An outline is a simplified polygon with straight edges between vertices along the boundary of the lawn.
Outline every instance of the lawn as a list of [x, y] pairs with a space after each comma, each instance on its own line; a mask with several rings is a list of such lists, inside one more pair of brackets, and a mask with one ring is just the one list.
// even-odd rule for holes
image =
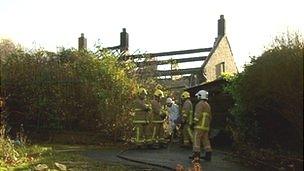
[[[22, 146], [14, 147], [14, 149], [11, 149], [15, 155], [12, 159], [8, 159], [4, 160], [2, 156], [0, 163], [1, 163], [0, 170], [33, 170], [37, 169], [46, 170], [64, 170], [65, 168], [68, 170], [124, 170], [129, 170], [131, 169], [127, 166], [116, 164], [103, 163], [102, 161], [97, 161], [84, 156], [81, 153], [86, 150], [90, 150], [94, 149], [101, 150], [108, 147], [84, 146], [80, 146], [58, 145], [49, 144], [47, 145], [38, 145]], [[47, 165], [47, 169], [42, 169], [46, 167]]]

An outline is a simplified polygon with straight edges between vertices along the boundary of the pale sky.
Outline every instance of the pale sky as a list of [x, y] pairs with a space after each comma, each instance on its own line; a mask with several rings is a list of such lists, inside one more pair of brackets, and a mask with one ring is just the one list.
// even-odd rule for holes
[[58, 47], [77, 48], [78, 38], [82, 32], [88, 40], [88, 48], [92, 49], [95, 43], [99, 40], [104, 47], [119, 45], [119, 34], [124, 27], [129, 34], [129, 49], [131, 53], [140, 50], [140, 52], [156, 52], [211, 47], [217, 34], [217, 21], [222, 13], [226, 18], [226, 31], [238, 68], [242, 71], [242, 66], [250, 60], [249, 56], [257, 56], [271, 43], [275, 36], [291, 31], [295, 31], [304, 35], [304, 0], [285, 0], [212, 0], [206, 1], [200, 0], [88, 0], [0, 0], [0, 38], [8, 38], [27, 48], [37, 48], [42, 47], [47, 50], [56, 51]]

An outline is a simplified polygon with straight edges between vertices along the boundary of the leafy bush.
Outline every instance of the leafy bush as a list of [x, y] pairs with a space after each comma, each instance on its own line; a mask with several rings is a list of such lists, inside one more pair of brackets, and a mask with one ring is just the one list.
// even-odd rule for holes
[[63, 49], [57, 53], [49, 52], [43, 50], [27, 51], [20, 48], [10, 48], [11, 51], [1, 53], [1, 96], [7, 99], [6, 106], [7, 118], [7, 122], [11, 128], [11, 133], [15, 134], [20, 131], [22, 124], [26, 131], [42, 131], [46, 136], [48, 131], [63, 130], [74, 130], [97, 131], [102, 132], [107, 136], [119, 136], [131, 129], [129, 113], [131, 107], [129, 102], [133, 99], [137, 88], [137, 80], [134, 73], [134, 66], [132, 62], [127, 62], [119, 61], [117, 57], [108, 51], [104, 50], [98, 50], [97, 52], [85, 51], [79, 51], [72, 49]]
[[32, 157], [34, 156], [33, 155], [39, 154], [43, 152], [48, 149], [37, 146], [30, 146], [26, 145], [24, 141], [16, 141], [12, 140], [6, 136], [6, 130], [3, 124], [0, 129], [0, 170], [5, 169], [2, 167], [16, 166], [24, 164], [30, 163], [36, 159]]
[[274, 44], [270, 49], [265, 51], [259, 58], [252, 58], [251, 63], [245, 67], [244, 71], [236, 76], [226, 90], [231, 93], [236, 103], [232, 110], [232, 118], [229, 125], [232, 130], [236, 142], [243, 144], [246, 143], [262, 147], [291, 149], [295, 150], [302, 149], [303, 145], [303, 70], [304, 46], [303, 39], [299, 36], [289, 34], [276, 39]]

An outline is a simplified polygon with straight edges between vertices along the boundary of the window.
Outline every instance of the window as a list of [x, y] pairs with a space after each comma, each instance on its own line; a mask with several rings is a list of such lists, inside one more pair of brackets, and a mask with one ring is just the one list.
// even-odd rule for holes
[[226, 63], [222, 62], [220, 63], [215, 66], [216, 68], [215, 67], [216, 73], [215, 71], [216, 75], [216, 78], [219, 78], [224, 71], [225, 73], [225, 64]]

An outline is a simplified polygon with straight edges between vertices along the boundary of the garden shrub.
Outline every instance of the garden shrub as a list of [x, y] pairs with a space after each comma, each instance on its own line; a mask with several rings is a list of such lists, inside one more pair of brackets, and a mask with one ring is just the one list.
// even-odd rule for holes
[[233, 97], [235, 101], [235, 105], [232, 110], [232, 118], [229, 127], [231, 128], [234, 138], [237, 143], [257, 146], [267, 148], [280, 148], [294, 150], [303, 149], [303, 69], [304, 47], [303, 38], [298, 35], [288, 34], [276, 39], [274, 44], [259, 57], [252, 58], [250, 64], [246, 65], [244, 71], [236, 76], [226, 89]]
[[[80, 51], [73, 49], [62, 49], [57, 53], [40, 50], [27, 51], [21, 48], [10, 48], [5, 51], [1, 51], [1, 96], [7, 99], [6, 103], [7, 121], [13, 139], [23, 126], [26, 132], [40, 131], [46, 135], [50, 131], [74, 130], [75, 131], [96, 131], [103, 132], [106, 137], [113, 136], [114, 133], [122, 137], [124, 131], [129, 132], [131, 128], [130, 115], [131, 107], [129, 102], [135, 97], [137, 90], [137, 81], [135, 74], [134, 66], [132, 62], [119, 61], [117, 57], [107, 50], [99, 50], [95, 52], [84, 50]], [[0, 49], [4, 49], [4, 45], [11, 45], [6, 42], [2, 42]]]

